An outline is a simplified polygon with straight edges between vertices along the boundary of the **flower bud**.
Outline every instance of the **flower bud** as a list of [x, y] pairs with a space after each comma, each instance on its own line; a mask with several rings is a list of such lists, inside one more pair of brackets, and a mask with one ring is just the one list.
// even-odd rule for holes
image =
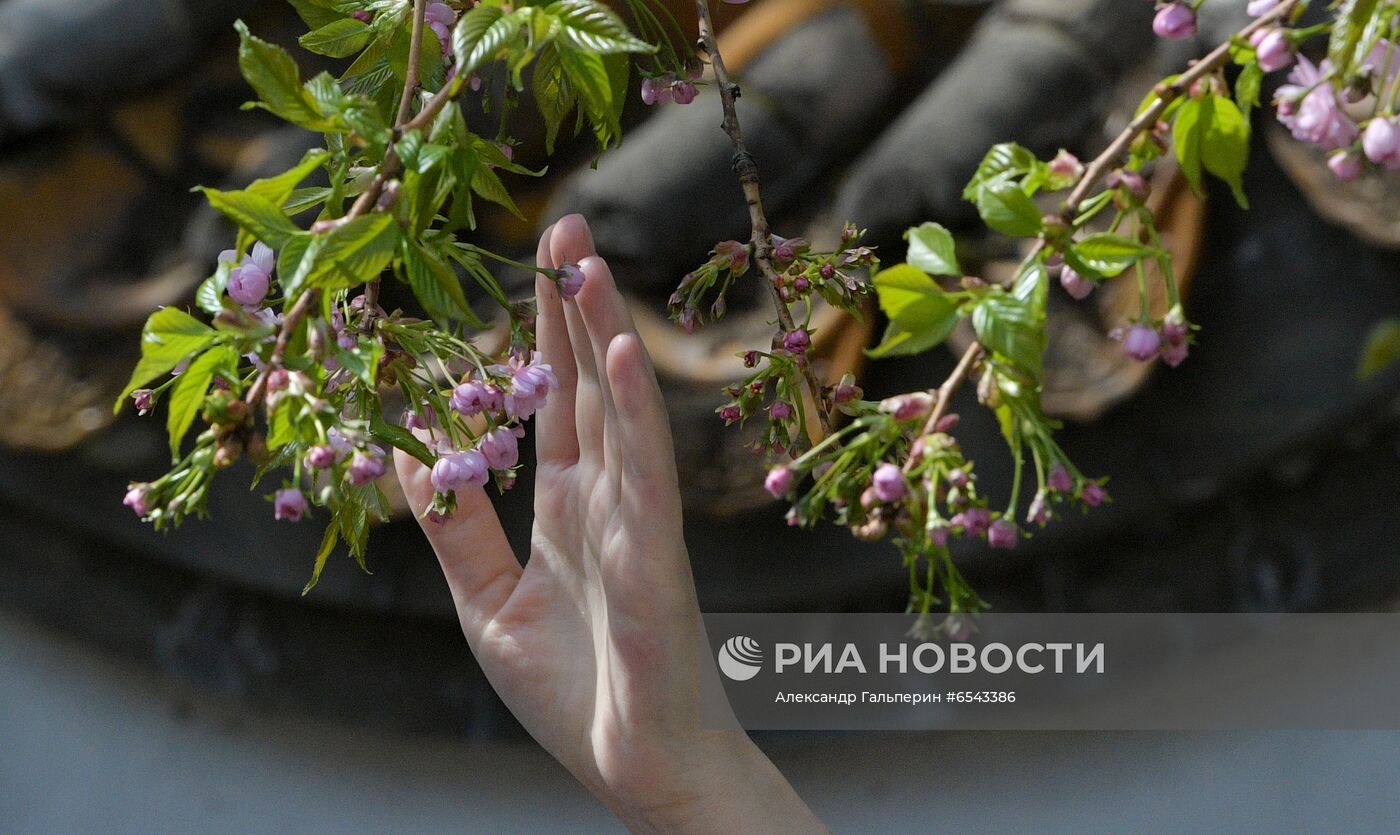
[[484, 456], [475, 450], [467, 450], [462, 452], [439, 457], [435, 463], [430, 474], [430, 479], [437, 492], [446, 493], [472, 486], [481, 486], [486, 483], [488, 475], [488, 465]]
[[305, 496], [299, 488], [287, 488], [276, 491], [274, 499], [274, 516], [275, 520], [300, 521], [309, 510], [309, 504]]
[[154, 404], [154, 392], [150, 389], [136, 389], [131, 394], [134, 406], [140, 414], [144, 414], [153, 408]]
[[942, 416], [935, 424], [934, 431], [938, 433], [949, 433], [956, 429], [960, 422], [960, 415], [956, 413], [950, 413]]
[[497, 412], [503, 407], [503, 399], [501, 391], [496, 386], [473, 380], [461, 384], [454, 388], [449, 404], [453, 410], [464, 416], [469, 417], [486, 412]]
[[1362, 147], [1367, 158], [1372, 162], [1392, 169], [1400, 168], [1400, 124], [1395, 117], [1383, 117], [1377, 116], [1370, 121], [1362, 137]]
[[483, 435], [479, 442], [478, 449], [485, 459], [489, 467], [496, 470], [508, 470], [514, 467], [519, 462], [518, 444], [515, 435], [507, 427], [499, 427]]
[[727, 424], [732, 424], [737, 422], [741, 419], [742, 415], [740, 408], [734, 404], [728, 404], [718, 410], [719, 417]]
[[1255, 46], [1257, 59], [1260, 68], [1266, 72], [1272, 72], [1285, 68], [1294, 62], [1294, 48], [1285, 29], [1277, 26], [1256, 32], [1251, 38], [1251, 43]]
[[832, 399], [834, 403], [839, 405], [857, 400], [863, 396], [863, 391], [857, 384], [854, 375], [848, 372], [842, 376], [832, 391]]
[[1095, 482], [1087, 482], [1083, 488], [1080, 497], [1084, 504], [1090, 507], [1097, 507], [1108, 499], [1108, 495], [1102, 486]]
[[791, 490], [794, 480], [793, 470], [785, 465], [781, 465], [771, 469], [765, 478], [764, 487], [775, 499], [779, 499], [787, 495]]
[[1048, 164], [1049, 171], [1058, 177], [1076, 180], [1082, 176], [1085, 170], [1083, 164], [1074, 154], [1062, 149]]
[[1073, 487], [1073, 480], [1066, 467], [1062, 464], [1056, 464], [1052, 469], [1047, 479], [1047, 486], [1052, 490], [1057, 492], [1066, 493], [1070, 492]]
[[990, 523], [990, 513], [983, 507], [971, 507], [953, 516], [950, 522], [953, 526], [963, 528], [965, 533], [970, 536], [979, 536], [988, 531]]
[[680, 81], [673, 85], [671, 89], [671, 93], [674, 100], [677, 104], [685, 105], [691, 103], [696, 98], [698, 91], [695, 85], [688, 81]]
[[988, 530], [988, 542], [991, 547], [1002, 549], [1014, 549], [1019, 539], [1019, 530], [1014, 522], [1002, 517], [991, 524]]
[[699, 311], [693, 306], [687, 305], [680, 313], [676, 319], [677, 324], [687, 333], [694, 333], [698, 326], [699, 322]]
[[366, 10], [361, 9], [351, 13], [352, 18], [362, 23], [370, 23], [373, 18], [372, 13]]
[[1126, 169], [1118, 169], [1110, 173], [1106, 181], [1107, 187], [1111, 189], [1121, 188], [1136, 202], [1140, 203], [1146, 200], [1150, 193], [1150, 186], [1139, 172]]
[[309, 469], [318, 470], [327, 469], [334, 465], [338, 457], [336, 450], [329, 445], [315, 445], [308, 449], [303, 462]]
[[925, 418], [932, 410], [934, 403], [934, 398], [927, 392], [911, 392], [882, 400], [878, 406], [879, 411], [889, 414], [896, 420], [903, 421]]
[[1346, 182], [1352, 181], [1360, 177], [1363, 172], [1363, 163], [1361, 155], [1350, 149], [1341, 149], [1332, 153], [1327, 160], [1328, 167], [1339, 180]]
[[149, 484], [131, 484], [123, 500], [123, 504], [129, 508], [139, 517], [145, 517], [150, 514], [152, 508], [149, 502]]
[[1195, 34], [1197, 26], [1196, 13], [1187, 3], [1178, 0], [1160, 7], [1153, 21], [1153, 32], [1161, 37], [1171, 39], [1182, 39], [1187, 38]]
[[742, 358], [743, 364], [745, 368], [753, 368], [757, 366], [759, 359], [759, 352], [756, 350], [749, 350], [744, 352]]
[[903, 473], [899, 467], [892, 463], [883, 463], [873, 473], [871, 486], [879, 500], [887, 503], [897, 501], [905, 497], [908, 492], [908, 486]]
[[386, 465], [383, 452], [379, 447], [371, 445], [365, 449], [355, 452], [347, 469], [347, 475], [350, 482], [353, 486], [362, 486], [370, 483], [381, 476], [386, 472]]
[[1066, 264], [1061, 269], [1059, 280], [1062, 287], [1071, 297], [1077, 300], [1083, 300], [1091, 294], [1095, 288], [1095, 284], [1084, 277], [1072, 268]]
[[556, 271], [558, 289], [563, 298], [574, 298], [581, 289], [585, 280], [585, 274], [578, 265], [566, 263]]
[[800, 327], [787, 332], [783, 336], [783, 347], [789, 352], [795, 355], [804, 355], [810, 346], [810, 337], [807, 331]]
[[790, 419], [794, 413], [793, 407], [785, 401], [781, 400], [776, 400], [769, 406], [769, 413], [772, 420], [779, 421]]
[[1132, 326], [1123, 337], [1124, 352], [1133, 359], [1144, 362], [1152, 360], [1157, 354], [1161, 344], [1161, 339], [1156, 329], [1146, 323], [1139, 323]]

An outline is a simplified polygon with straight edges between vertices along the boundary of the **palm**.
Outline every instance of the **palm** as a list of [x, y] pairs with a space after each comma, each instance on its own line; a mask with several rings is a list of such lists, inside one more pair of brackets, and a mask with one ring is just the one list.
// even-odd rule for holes
[[[484, 492], [459, 492], [455, 518], [429, 533], [449, 580], [469, 643], [499, 694], [535, 737], [590, 787], [610, 796], [656, 798], [674, 789], [667, 777], [698, 732], [695, 669], [673, 661], [692, 652], [699, 637], [698, 611], [681, 534], [679, 501], [668, 427], [659, 392], [625, 307], [580, 218], [566, 218], [545, 234], [537, 261], [542, 265], [581, 261], [588, 280], [575, 302], [561, 302], [550, 281], [539, 279], [537, 334], [541, 353], [560, 379], [560, 387], [537, 417], [536, 516], [530, 558], [522, 570], [512, 555]], [[424, 471], [400, 455], [406, 491], [416, 508], [424, 508], [432, 493]], [[664, 751], [653, 739], [675, 740]]]

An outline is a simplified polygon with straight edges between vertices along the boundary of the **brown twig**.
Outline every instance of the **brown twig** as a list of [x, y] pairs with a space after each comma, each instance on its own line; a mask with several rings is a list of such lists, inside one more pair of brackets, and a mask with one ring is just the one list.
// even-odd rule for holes
[[[772, 263], [773, 248], [771, 231], [763, 206], [756, 161], [745, 145], [735, 103], [740, 88], [731, 80], [718, 47], [710, 12], [708, 0], [696, 0], [700, 46], [708, 54], [724, 113], [722, 126], [734, 149], [733, 168], [739, 180], [749, 211], [754, 259], [770, 291], [777, 314], [778, 325], [785, 333], [794, 330], [795, 324], [789, 307], [780, 295], [777, 282], [778, 274]], [[805, 381], [813, 400], [823, 436], [830, 434], [830, 420], [822, 385], [808, 361], [800, 364]]]
[[[416, 116], [409, 118], [414, 91], [419, 87], [419, 62], [425, 25], [426, 0], [414, 0], [413, 19], [408, 69], [393, 132], [395, 140], [409, 131], [426, 127], [466, 86], [456, 82], [447, 84], [430, 99]], [[318, 293], [313, 289], [305, 292], [285, 315], [269, 361], [250, 388], [246, 400], [250, 411], [264, 399], [269, 375], [275, 369], [281, 367], [292, 335], [315, 303]], [[401, 172], [402, 164], [392, 144], [370, 185], [356, 200], [342, 219], [348, 221], [372, 211], [387, 182]], [[378, 303], [379, 278], [366, 283], [364, 312], [361, 327], [366, 332], [372, 329], [374, 313]]]
[[[1073, 214], [1101, 178], [1118, 162], [1134, 140], [1145, 131], [1154, 126], [1171, 102], [1188, 91], [1195, 82], [1222, 67], [1230, 56], [1231, 37], [1193, 64], [1170, 84], [1159, 84], [1154, 90], [1155, 100], [1130, 122], [1099, 155], [1086, 166], [1084, 173], [1064, 202], [1066, 214]], [[964, 352], [953, 372], [940, 386], [928, 392], [935, 397], [935, 404], [923, 428], [923, 435], [931, 434], [946, 412], [952, 396], [965, 380], [970, 371], [986, 352], [981, 343], [974, 340]], [[1290, 14], [1300, 0], [1287, 0], [1238, 31], [1236, 37], [1246, 39], [1257, 30], [1274, 23]], [[1023, 263], [1023, 267], [1038, 255], [1043, 246], [1043, 242], [1032, 249]], [[905, 464], [907, 470], [912, 461]]]

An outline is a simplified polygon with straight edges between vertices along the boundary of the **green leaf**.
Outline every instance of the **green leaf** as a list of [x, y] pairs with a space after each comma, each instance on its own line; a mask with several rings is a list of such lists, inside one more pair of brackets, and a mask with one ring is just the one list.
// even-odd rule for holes
[[558, 18], [562, 25], [560, 34], [563, 39], [577, 48], [597, 54], [624, 53], [650, 53], [655, 51], [654, 47], [632, 36], [623, 22], [611, 9], [595, 0], [557, 0], [544, 8], [545, 12]]
[[200, 189], [209, 203], [242, 229], [277, 251], [286, 245], [289, 239], [300, 231], [284, 213], [280, 206], [265, 196], [249, 191], [221, 191], [209, 188]]
[[264, 198], [278, 208], [282, 208], [292, 196], [298, 185], [331, 157], [328, 151], [321, 149], [308, 150], [297, 165], [277, 176], [255, 180], [247, 187], [246, 192]]
[[320, 113], [309, 93], [302, 86], [297, 64], [285, 50], [251, 35], [246, 25], [240, 20], [234, 23], [240, 37], [239, 66], [245, 78], [261, 99], [260, 106], [289, 122], [314, 131], [327, 131], [335, 129], [335, 124]]
[[330, 555], [338, 541], [338, 530], [337, 523], [333, 521], [327, 527], [315, 559], [312, 575], [302, 591], [303, 596], [309, 593], [317, 584]]
[[513, 200], [497, 174], [491, 168], [481, 165], [476, 168], [473, 174], [470, 185], [472, 191], [484, 199], [502, 206], [518, 218], [525, 221], [525, 217]]
[[542, 49], [535, 63], [532, 78], [532, 94], [546, 126], [546, 152], [552, 155], [560, 126], [574, 106], [576, 96], [566, 77], [555, 46], [551, 43]]
[[1263, 77], [1264, 73], [1256, 61], [1252, 61], [1243, 67], [1235, 83], [1235, 99], [1246, 120], [1253, 108], [1259, 105]]
[[1091, 275], [1100, 276], [1107, 278], [1119, 275], [1126, 269], [1144, 258], [1156, 253], [1154, 249], [1120, 236], [1107, 233], [1101, 233], [1088, 236], [1073, 244], [1073, 249], [1078, 260], [1071, 264], [1078, 270], [1080, 266], [1088, 267]]
[[276, 405], [269, 417], [269, 428], [266, 440], [267, 446], [272, 450], [279, 450], [296, 440], [298, 435], [298, 428], [293, 419], [292, 411], [297, 407], [296, 401], [291, 398], [282, 398]]
[[385, 421], [381, 414], [376, 410], [371, 413], [370, 433], [376, 439], [393, 446], [403, 451], [429, 467], [434, 465], [436, 458], [426, 445], [405, 428]]
[[964, 199], [976, 203], [977, 192], [983, 184], [993, 179], [1005, 177], [1010, 178], [1028, 174], [1036, 169], [1038, 162], [1037, 157], [1027, 149], [1015, 143], [1002, 143], [993, 146], [986, 154], [963, 192]]
[[216, 335], [213, 329], [181, 310], [167, 306], [152, 313], [144, 326], [141, 339], [142, 355], [127, 385], [116, 400], [113, 413], [118, 412], [132, 391], [169, 372], [183, 361], [212, 344]]
[[346, 16], [336, 8], [340, 3], [336, 0], [288, 0], [294, 9], [308, 27], [315, 29], [325, 26]]
[[415, 241], [404, 239], [401, 246], [406, 278], [416, 297], [430, 315], [439, 320], [466, 320], [474, 329], [485, 325], [471, 310], [460, 282], [455, 272], [434, 253], [425, 249]]
[[1388, 319], [1375, 324], [1367, 336], [1357, 372], [1357, 377], [1364, 380], [1388, 368], [1400, 360], [1400, 319]]
[[890, 321], [880, 345], [867, 352], [873, 358], [910, 355], [926, 351], [941, 343], [949, 334], [959, 319], [958, 303], [951, 298], [920, 268], [909, 264], [898, 264], [876, 274], [873, 279], [881, 308]]
[[350, 56], [367, 46], [374, 32], [369, 25], [353, 18], [342, 18], [315, 29], [301, 36], [298, 41], [302, 47], [314, 53], [334, 58], [342, 58]]
[[218, 264], [215, 272], [200, 284], [196, 292], [196, 304], [204, 311], [212, 316], [220, 313], [223, 309], [223, 295], [226, 289], [230, 271], [234, 265], [232, 262], [223, 261]]
[[209, 349], [192, 361], [185, 371], [179, 376], [169, 395], [167, 425], [172, 459], [178, 460], [181, 443], [199, 412], [216, 370], [237, 361], [237, 352], [232, 347], [224, 346]]
[[1207, 101], [1202, 113], [1204, 129], [1201, 135], [1201, 160], [1206, 170], [1218, 177], [1229, 185], [1236, 201], [1242, 209], [1250, 206], [1242, 188], [1242, 176], [1248, 161], [1250, 137], [1250, 127], [1241, 110], [1231, 99], [1221, 96], [1211, 96]]
[[1337, 5], [1329, 43], [1329, 59], [1341, 78], [1347, 78], [1353, 73], [1356, 64], [1362, 57], [1360, 47], [1372, 41], [1368, 34], [1376, 25], [1376, 11], [1380, 4], [1378, 0], [1342, 0]]
[[907, 262], [929, 274], [945, 276], [961, 276], [962, 272], [955, 255], [955, 243], [952, 235], [947, 229], [937, 223], [925, 222], [919, 226], [910, 228], [904, 236], [909, 243], [907, 257]]
[[601, 146], [607, 147], [617, 140], [621, 133], [615, 106], [612, 79], [603, 56], [571, 49], [560, 49], [558, 55], [565, 74], [576, 93], [581, 110], [587, 117]]
[[1190, 98], [1184, 101], [1177, 113], [1173, 125], [1173, 144], [1176, 157], [1193, 192], [1200, 196], [1202, 163], [1201, 156], [1201, 138], [1204, 132], [1202, 121], [1203, 105], [1201, 99]]
[[289, 240], [279, 259], [278, 268], [285, 292], [290, 298], [303, 288], [314, 287], [333, 290], [351, 288], [378, 277], [393, 256], [400, 234], [392, 216], [375, 213], [355, 218], [325, 234], [301, 233]]
[[1012, 237], [1026, 237], [1038, 234], [1042, 228], [1042, 215], [1032, 200], [1017, 183], [1003, 177], [988, 181], [977, 189], [975, 201], [981, 217], [990, 228]]
[[1037, 381], [1042, 371], [1042, 356], [1045, 345], [1045, 332], [1042, 320], [1036, 316], [1027, 302], [997, 289], [983, 297], [972, 310], [971, 319], [979, 341], [985, 347], [1001, 356]]
[[456, 60], [458, 78], [463, 78], [492, 59], [518, 35], [521, 29], [521, 22], [516, 13], [506, 14], [500, 6], [481, 4], [466, 13], [453, 30], [453, 49]]

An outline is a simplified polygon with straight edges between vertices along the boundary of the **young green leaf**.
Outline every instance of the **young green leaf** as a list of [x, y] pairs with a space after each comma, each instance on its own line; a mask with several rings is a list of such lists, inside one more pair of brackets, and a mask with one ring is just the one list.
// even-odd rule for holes
[[279, 206], [267, 197], [251, 191], [221, 191], [210, 188], [201, 188], [202, 192], [210, 204], [242, 229], [275, 250], [282, 249], [291, 237], [300, 232]]
[[649, 53], [655, 51], [654, 47], [634, 37], [620, 18], [609, 8], [596, 0], [556, 0], [545, 7], [545, 12], [558, 18], [562, 25], [560, 36], [575, 47], [598, 54], [623, 53]]
[[114, 412], [118, 412], [132, 392], [171, 370], [194, 354], [204, 350], [214, 341], [216, 335], [213, 329], [178, 308], [166, 307], [152, 313], [144, 326], [141, 339], [142, 357], [115, 403]]
[[195, 358], [177, 380], [169, 395], [167, 424], [172, 460], [178, 460], [181, 442], [197, 416], [217, 370], [233, 364], [237, 359], [236, 350], [228, 346], [213, 347]]
[[492, 59], [518, 35], [521, 29], [520, 19], [513, 13], [506, 13], [500, 6], [481, 4], [467, 12], [453, 30], [453, 48], [456, 61], [458, 78], [463, 78]]
[[1077, 259], [1071, 264], [1077, 270], [1083, 265], [1090, 270], [1090, 275], [1107, 278], [1117, 276], [1126, 269], [1144, 258], [1154, 254], [1156, 250], [1120, 236], [1108, 233], [1100, 233], [1087, 236], [1071, 246]]
[[924, 352], [941, 343], [949, 334], [959, 319], [958, 304], [943, 291], [921, 268], [908, 264], [898, 264], [876, 274], [873, 279], [881, 307], [889, 321], [884, 337], [877, 347], [867, 352], [872, 358], [910, 355]]
[[367, 24], [352, 18], [342, 18], [315, 29], [301, 36], [298, 41], [302, 47], [314, 53], [334, 58], [342, 58], [350, 56], [367, 46], [374, 32]]
[[556, 47], [548, 43], [541, 51], [535, 63], [532, 78], [532, 91], [533, 97], [544, 121], [546, 130], [546, 152], [552, 155], [560, 126], [574, 106], [576, 96], [563, 70]]
[[234, 23], [240, 37], [239, 64], [244, 77], [261, 99], [259, 105], [287, 121], [312, 131], [330, 131], [337, 127], [319, 111], [309, 93], [303, 88], [296, 63], [285, 50], [251, 35], [246, 25], [241, 20]]
[[1388, 368], [1400, 360], [1400, 319], [1387, 319], [1373, 326], [1366, 339], [1357, 373], [1359, 379], [1366, 379]]
[[291, 197], [299, 184], [313, 172], [322, 166], [331, 155], [323, 149], [313, 149], [308, 151], [297, 165], [287, 171], [273, 177], [254, 180], [246, 189], [246, 192], [265, 198], [277, 207], [283, 207]]
[[314, 563], [312, 575], [302, 591], [302, 596], [308, 594], [317, 584], [330, 555], [338, 541], [338, 525], [334, 521], [327, 526], [321, 545], [318, 550]]
[[1201, 160], [1205, 169], [1227, 183], [1240, 207], [1247, 209], [1249, 205], [1242, 187], [1242, 176], [1248, 161], [1250, 137], [1250, 127], [1241, 110], [1231, 99], [1221, 96], [1212, 96], [1206, 99], [1202, 114], [1204, 129], [1201, 135]]
[[456, 273], [434, 253], [425, 249], [416, 241], [405, 239], [400, 243], [405, 275], [417, 298], [431, 316], [440, 320], [465, 320], [474, 328], [486, 327], [484, 323], [472, 312]]
[[919, 226], [908, 229], [904, 237], [909, 243], [907, 257], [907, 262], [929, 274], [945, 276], [961, 276], [962, 272], [955, 255], [955, 243], [952, 235], [947, 229], [937, 223], [925, 222]]
[[973, 309], [971, 319], [978, 339], [984, 347], [1000, 355], [1034, 379], [1039, 380], [1042, 368], [1042, 356], [1045, 346], [1045, 334], [1043, 322], [1038, 319], [1027, 302], [996, 289], [983, 297]]
[[1038, 234], [1042, 227], [1042, 216], [1032, 199], [1024, 192], [1019, 184], [1004, 177], [999, 177], [985, 183], [976, 190], [975, 202], [983, 220], [990, 228], [1012, 237], [1026, 237]]
[[279, 257], [278, 274], [289, 297], [305, 287], [316, 287], [324, 289], [344, 289], [353, 287], [378, 277], [393, 256], [398, 240], [398, 228], [390, 215], [375, 213], [354, 218], [326, 234], [301, 233], [291, 238]]
[[1176, 113], [1172, 131], [1174, 151], [1177, 159], [1192, 191], [1199, 195], [1201, 191], [1200, 183], [1202, 166], [1201, 153], [1202, 120], [1203, 106], [1201, 99], [1191, 98], [1185, 100]]
[[391, 445], [409, 454], [428, 467], [432, 467], [436, 460], [429, 448], [408, 430], [395, 424], [387, 423], [377, 409], [371, 413], [370, 432], [375, 439]]
[[964, 189], [963, 198], [971, 202], [976, 202], [977, 192], [983, 184], [997, 178], [1009, 178], [1021, 176], [1031, 173], [1038, 165], [1038, 158], [1027, 149], [1015, 143], [1001, 143], [992, 147], [984, 157], [972, 178]]

